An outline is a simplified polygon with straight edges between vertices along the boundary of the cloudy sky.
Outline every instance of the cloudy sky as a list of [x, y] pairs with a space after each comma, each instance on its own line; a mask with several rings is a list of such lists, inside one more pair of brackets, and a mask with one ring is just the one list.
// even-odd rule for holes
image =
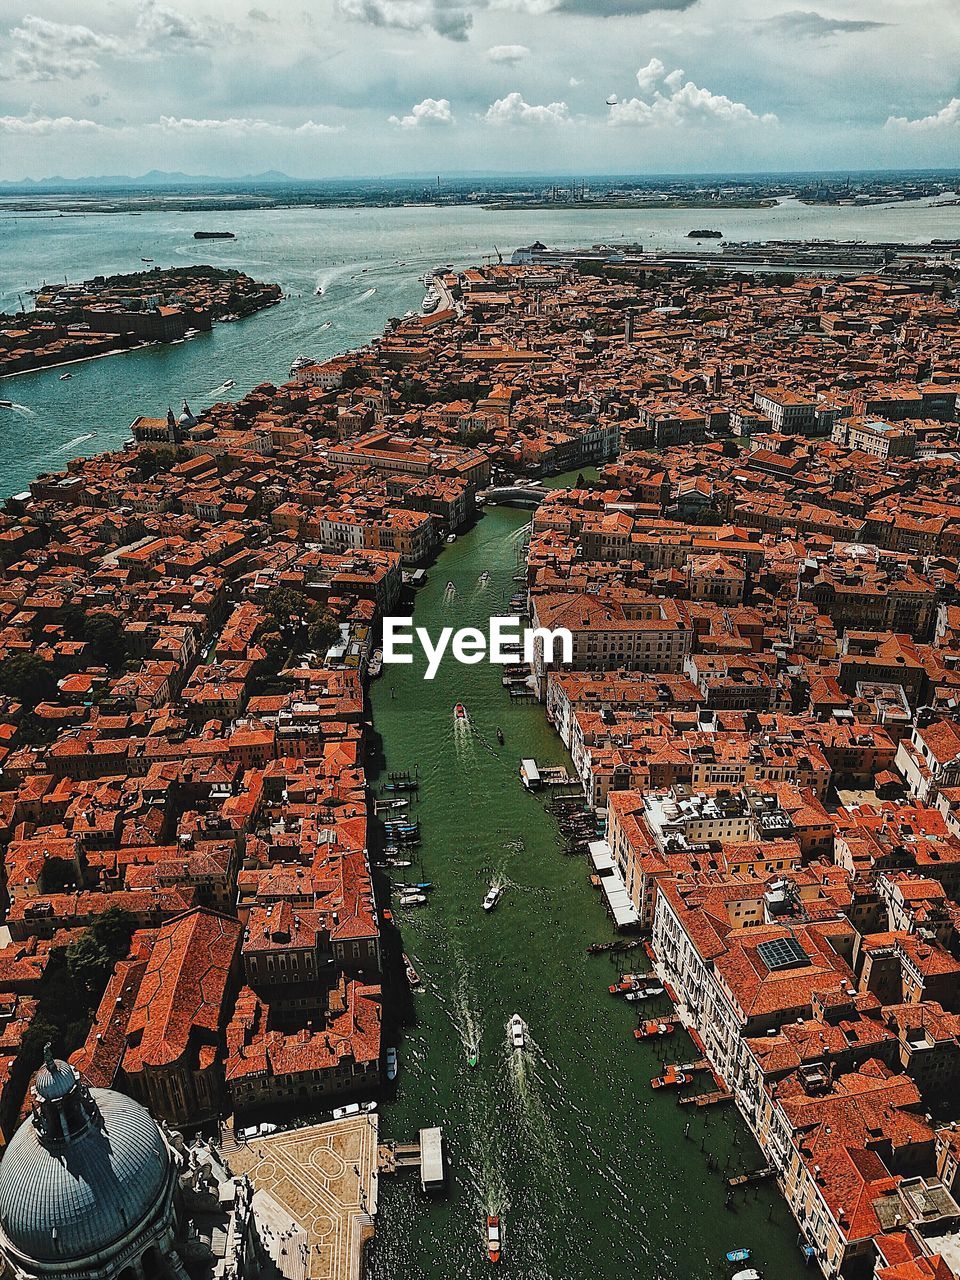
[[0, 179], [139, 173], [153, 168], [230, 176], [279, 169], [298, 177], [478, 171], [596, 173], [751, 171], [768, 169], [960, 166], [960, 0], [743, 0], [255, 0], [2, 0], [0, 7]]

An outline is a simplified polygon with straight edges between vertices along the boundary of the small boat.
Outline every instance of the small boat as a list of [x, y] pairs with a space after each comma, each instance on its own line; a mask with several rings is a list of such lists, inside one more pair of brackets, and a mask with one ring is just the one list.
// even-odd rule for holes
[[682, 1088], [693, 1080], [692, 1075], [679, 1071], [672, 1071], [668, 1070], [666, 1073], [651, 1080], [651, 1087], [655, 1089], [670, 1088]]
[[488, 1215], [486, 1221], [486, 1249], [488, 1258], [491, 1263], [496, 1263], [500, 1261], [502, 1245], [500, 1227], [500, 1218], [496, 1215]]
[[362, 1114], [369, 1114], [377, 1111], [377, 1103], [373, 1101], [361, 1103], [354, 1103], [339, 1107], [334, 1109], [332, 1113], [334, 1119], [341, 1119]]
[[675, 1029], [673, 1024], [653, 1020], [645, 1022], [642, 1026], [635, 1029], [634, 1032], [635, 1039], [641, 1039], [661, 1037], [667, 1036], [673, 1033]]
[[760, 1273], [754, 1268], [747, 1268], [737, 1272], [733, 1275], [732, 1280], [762, 1280]]
[[466, 709], [464, 704], [458, 702], [455, 706], [454, 711], [455, 718], [459, 720], [465, 720], [468, 718]]
[[398, 1055], [395, 1047], [388, 1047], [385, 1056], [385, 1074], [388, 1081], [393, 1081], [396, 1077], [398, 1073]]
[[236, 385], [235, 381], [232, 379], [227, 379], [222, 385], [221, 390], [228, 390], [232, 388]]
[[446, 584], [446, 591], [455, 591], [455, 585], [452, 580], [448, 580]]
[[479, 1049], [475, 1045], [469, 1048], [467, 1055], [468, 1068], [475, 1069], [479, 1063]]
[[492, 911], [497, 905], [503, 892], [503, 886], [496, 883], [492, 883], [483, 901], [483, 910], [486, 912]]
[[140, 261], [143, 263], [153, 263], [154, 259], [147, 257], [141, 257]]
[[728, 1263], [735, 1263], [748, 1261], [751, 1255], [750, 1249], [745, 1247], [731, 1250], [727, 1252], [725, 1256]]
[[478, 581], [479, 584], [484, 584], [489, 583], [490, 579], [490, 575], [489, 571], [484, 570], [479, 576]]
[[498, 727], [496, 731], [496, 735], [499, 745], [503, 746], [505, 742], [505, 738], [502, 729]]
[[14, 407], [14, 402], [3, 398], [0, 402], [0, 408], [5, 408], [10, 409]]
[[422, 981], [418, 973], [406, 953], [402, 956], [405, 967], [405, 973], [408, 983], [411, 988], [416, 988], [422, 985]]
[[642, 987], [635, 990], [628, 991], [624, 998], [629, 1001], [642, 1001], [659, 996], [664, 994], [664, 988], [658, 985], [654, 986]]
[[64, 381], [62, 380], [67, 380], [71, 379], [73, 375], [69, 372], [64, 372], [66, 373], [61, 374], [59, 380]]
[[387, 858], [387, 866], [393, 868], [409, 868], [412, 864], [411, 860], [406, 860], [391, 858]]
[[323, 296], [324, 292], [324, 287], [322, 284], [318, 284], [315, 289], [315, 296]]
[[517, 1050], [525, 1048], [525, 1040], [526, 1026], [519, 1014], [513, 1014], [507, 1025], [508, 1035], [508, 1042], [513, 1049]]
[[450, 533], [446, 538], [446, 544], [453, 544], [456, 540], [456, 534]]
[[427, 896], [422, 893], [414, 893], [402, 894], [399, 900], [399, 905], [403, 907], [410, 907], [424, 905], [427, 901]]

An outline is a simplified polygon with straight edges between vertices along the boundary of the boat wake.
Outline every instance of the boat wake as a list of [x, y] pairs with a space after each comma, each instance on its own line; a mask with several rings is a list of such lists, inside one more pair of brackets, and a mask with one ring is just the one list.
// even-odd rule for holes
[[90, 432], [85, 434], [80, 435], [69, 441], [58, 449], [57, 452], [65, 452], [93, 438], [96, 432]]
[[[551, 1109], [544, 1100], [543, 1087], [546, 1081], [539, 1068], [546, 1063], [550, 1077], [555, 1075], [530, 1032], [529, 1027], [525, 1027], [523, 1049], [506, 1048], [511, 1088], [530, 1142], [536, 1145], [543, 1165], [549, 1166], [558, 1183], [566, 1187], [568, 1179], [557, 1135], [550, 1114]], [[556, 1086], [556, 1081], [552, 1079], [550, 1083]]]
[[451, 604], [457, 596], [457, 589], [452, 581], [448, 581], [444, 589], [442, 598], [442, 602], [445, 606]]
[[377, 293], [377, 287], [371, 287], [361, 294], [358, 301], [363, 301], [371, 297]]
[[27, 406], [16, 403], [12, 403], [3, 407], [21, 416], [30, 417], [36, 417], [35, 412]]

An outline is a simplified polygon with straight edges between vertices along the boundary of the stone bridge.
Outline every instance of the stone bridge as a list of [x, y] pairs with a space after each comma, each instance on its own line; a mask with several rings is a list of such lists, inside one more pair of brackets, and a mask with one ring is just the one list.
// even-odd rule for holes
[[526, 486], [508, 485], [491, 487], [477, 494], [483, 501], [513, 506], [526, 506], [537, 507], [551, 491], [541, 484]]

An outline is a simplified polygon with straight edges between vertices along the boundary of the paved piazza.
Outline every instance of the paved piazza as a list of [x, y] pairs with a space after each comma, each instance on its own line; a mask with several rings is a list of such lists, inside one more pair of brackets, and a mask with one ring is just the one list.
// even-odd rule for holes
[[310, 1280], [360, 1280], [363, 1243], [372, 1236], [377, 1202], [377, 1171], [378, 1117], [374, 1116], [354, 1117], [281, 1133], [253, 1141], [230, 1152], [230, 1163], [234, 1173], [249, 1175], [255, 1191], [264, 1191], [274, 1198], [305, 1231], [307, 1240], [306, 1275]]

